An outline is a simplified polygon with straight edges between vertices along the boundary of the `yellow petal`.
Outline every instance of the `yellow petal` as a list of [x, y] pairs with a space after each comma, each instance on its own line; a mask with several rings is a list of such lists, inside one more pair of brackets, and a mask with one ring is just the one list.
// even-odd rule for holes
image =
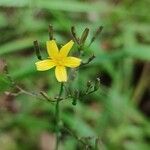
[[55, 73], [55, 75], [58, 81], [61, 82], [66, 82], [67, 80], [67, 75], [66, 68], [63, 66], [56, 66]]
[[68, 54], [74, 43], [72, 40], [70, 41], [66, 44], [60, 49], [60, 53], [59, 53], [61, 57], [66, 57]]
[[51, 40], [46, 42], [47, 47], [47, 51], [51, 59], [52, 58], [56, 58], [58, 54], [59, 51], [56, 43], [55, 40]]
[[36, 67], [38, 71], [43, 71], [48, 70], [55, 66], [55, 64], [52, 60], [48, 59], [40, 61], [39, 61], [35, 63]]
[[66, 57], [65, 61], [64, 62], [65, 66], [73, 68], [78, 67], [81, 63], [81, 59], [74, 57]]

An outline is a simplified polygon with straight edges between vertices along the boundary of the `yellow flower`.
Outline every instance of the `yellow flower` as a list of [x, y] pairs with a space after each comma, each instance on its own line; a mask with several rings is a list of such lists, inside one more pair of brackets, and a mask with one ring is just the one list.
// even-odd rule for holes
[[38, 71], [45, 71], [50, 69], [54, 67], [56, 67], [55, 70], [55, 75], [58, 81], [61, 82], [66, 82], [67, 80], [67, 74], [66, 67], [74, 68], [79, 66], [81, 62], [81, 59], [74, 57], [67, 56], [74, 43], [72, 40], [70, 41], [59, 50], [55, 41], [56, 40], [49, 40], [51, 41], [47, 41], [46, 46], [47, 44], [47, 51], [49, 56], [48, 59], [42, 60], [35, 63], [36, 66]]

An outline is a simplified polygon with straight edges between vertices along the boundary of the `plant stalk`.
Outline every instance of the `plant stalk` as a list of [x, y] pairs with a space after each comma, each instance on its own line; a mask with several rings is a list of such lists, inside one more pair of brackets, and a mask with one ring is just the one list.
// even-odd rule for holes
[[56, 145], [55, 150], [58, 150], [60, 139], [59, 134], [60, 136], [59, 126], [60, 116], [59, 112], [60, 110], [59, 103], [61, 99], [61, 96], [63, 92], [63, 83], [62, 81], [61, 85], [58, 97], [56, 103], [55, 111], [56, 125]]

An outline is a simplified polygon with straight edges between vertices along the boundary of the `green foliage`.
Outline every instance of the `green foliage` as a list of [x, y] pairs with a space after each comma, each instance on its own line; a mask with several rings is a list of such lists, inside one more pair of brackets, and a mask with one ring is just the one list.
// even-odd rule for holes
[[[141, 71], [135, 72], [136, 67], [140, 64], [145, 65], [150, 61], [150, 49], [149, 45], [150, 41], [149, 35], [150, 31], [149, 26], [149, 0], [137, 1], [123, 0], [114, 5], [111, 0], [94, 1], [78, 0], [26, 0], [0, 0], [0, 29], [1, 33], [0, 40], [0, 59], [5, 59], [8, 63], [10, 74], [15, 80], [19, 84], [28, 91], [37, 93], [45, 89], [50, 97], [55, 97], [59, 87], [57, 82], [54, 78], [52, 71], [42, 72], [37, 72], [34, 64], [37, 60], [33, 46], [33, 41], [38, 40], [41, 48], [42, 56], [46, 56], [46, 51], [45, 41], [48, 40], [48, 25], [52, 24], [54, 28], [54, 35], [57, 41], [61, 44], [71, 39], [70, 27], [74, 25], [80, 38], [82, 32], [87, 26], [90, 30], [89, 35], [84, 45], [85, 54], [83, 61], [85, 62], [94, 53], [96, 57], [93, 62], [79, 70], [79, 77], [71, 88], [76, 89], [87, 90], [84, 86], [90, 80], [94, 81], [97, 77], [100, 77], [101, 83], [101, 89], [94, 94], [85, 97], [82, 101], [79, 98], [76, 105], [72, 105], [72, 98], [60, 103], [61, 110], [62, 128], [62, 140], [61, 144], [62, 148], [68, 150], [83, 149], [84, 146], [78, 137], [88, 144], [94, 145], [95, 137], [99, 137], [98, 146], [103, 150], [118, 150], [122, 149], [129, 150], [148, 150], [150, 146], [148, 142], [150, 135], [150, 127], [148, 118], [139, 110], [140, 104], [136, 105], [134, 95], [137, 91], [140, 79]], [[54, 131], [55, 126], [54, 121], [54, 109], [53, 105], [30, 96], [23, 94], [7, 97], [3, 92], [11, 90], [11, 84], [3, 73], [0, 73], [0, 80], [0, 147], [4, 146], [3, 150], [16, 149], [39, 149], [40, 145], [40, 139], [43, 132], [47, 132], [51, 135]], [[100, 25], [104, 26], [102, 33], [88, 48], [88, 46], [95, 31]], [[145, 85], [139, 94], [143, 96], [146, 92]], [[66, 131], [63, 127], [68, 128], [73, 134]], [[4, 138], [9, 145], [3, 145]], [[74, 47], [73, 54], [76, 52], [76, 47]]]

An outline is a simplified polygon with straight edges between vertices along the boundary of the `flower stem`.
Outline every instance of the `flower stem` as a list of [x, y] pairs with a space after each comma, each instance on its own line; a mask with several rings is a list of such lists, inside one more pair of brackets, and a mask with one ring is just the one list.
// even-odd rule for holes
[[60, 111], [59, 107], [59, 103], [61, 99], [61, 96], [63, 92], [63, 83], [62, 81], [59, 93], [56, 104], [55, 111], [56, 125], [56, 145], [55, 150], [58, 150], [59, 142], [60, 142], [59, 135], [59, 123], [60, 119], [59, 112]]

